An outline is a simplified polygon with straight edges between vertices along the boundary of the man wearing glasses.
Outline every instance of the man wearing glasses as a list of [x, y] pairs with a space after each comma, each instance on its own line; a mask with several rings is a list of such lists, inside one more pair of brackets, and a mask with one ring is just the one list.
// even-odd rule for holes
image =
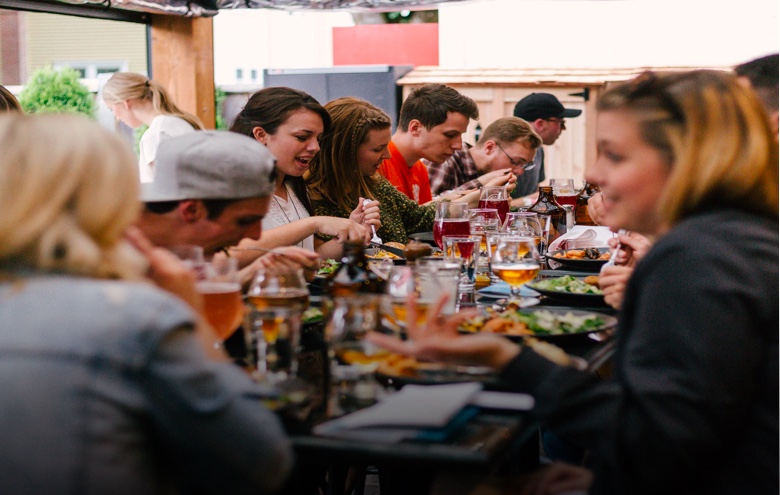
[[535, 167], [533, 160], [537, 149], [541, 147], [542, 139], [527, 121], [514, 117], [505, 117], [492, 122], [484, 131], [475, 146], [468, 145], [463, 149], [457, 151], [445, 161], [438, 163], [422, 160], [427, 167], [432, 192], [437, 195], [450, 190], [465, 190], [490, 186], [514, 185], [516, 177]]
[[[565, 128], [565, 118], [573, 118], [579, 116], [582, 111], [578, 109], [566, 109], [554, 95], [547, 93], [532, 93], [519, 101], [514, 108], [514, 116], [528, 121], [541, 138], [544, 145], [552, 145], [557, 139]], [[533, 161], [536, 167], [527, 171], [522, 176], [518, 176], [517, 185], [512, 194], [512, 198], [520, 198], [537, 192], [539, 183], [545, 180], [544, 159], [544, 151], [541, 145], [537, 150]]]

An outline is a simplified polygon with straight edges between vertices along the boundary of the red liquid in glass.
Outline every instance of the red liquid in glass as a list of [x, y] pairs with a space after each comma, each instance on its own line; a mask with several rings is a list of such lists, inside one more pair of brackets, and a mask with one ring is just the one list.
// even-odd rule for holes
[[573, 195], [563, 195], [555, 196], [555, 200], [561, 205], [567, 205], [576, 206], [577, 200], [577, 195], [575, 194]]
[[[494, 199], [481, 199], [479, 202], [479, 208], [489, 208], [496, 209], [498, 213], [500, 220], [500, 225], [504, 224], [507, 214], [509, 210], [509, 199], [500, 200]], [[576, 196], [575, 199], [576, 202]]]
[[448, 235], [469, 236], [470, 234], [470, 224], [468, 219], [439, 219], [434, 222], [433, 234], [434, 239], [439, 248], [443, 250], [442, 236]]

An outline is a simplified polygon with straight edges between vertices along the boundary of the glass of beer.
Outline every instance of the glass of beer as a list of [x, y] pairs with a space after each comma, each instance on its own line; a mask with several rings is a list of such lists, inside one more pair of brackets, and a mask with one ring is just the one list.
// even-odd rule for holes
[[407, 310], [410, 295], [416, 298], [418, 306], [418, 311], [416, 321], [418, 326], [425, 323], [429, 302], [420, 299], [420, 294], [418, 280], [418, 275], [411, 266], [394, 266], [390, 271], [387, 281], [386, 290], [387, 297], [383, 300], [383, 310], [386, 316], [402, 330], [406, 327], [408, 315]]
[[536, 246], [536, 242], [532, 237], [509, 236], [502, 236], [497, 239], [495, 251], [491, 259], [491, 269], [496, 276], [508, 284], [512, 295], [511, 299], [519, 299], [521, 287], [526, 283], [532, 280], [538, 275], [541, 266], [539, 253]]
[[204, 307], [203, 311], [206, 319], [215, 331], [219, 339], [223, 341], [235, 332], [242, 322], [244, 315], [244, 308], [241, 293], [241, 285], [238, 272], [237, 259], [224, 257], [225, 258], [216, 258], [209, 262], [204, 262], [198, 271], [197, 289], [203, 298]]
[[278, 268], [272, 267], [271, 268], [259, 269], [256, 273], [247, 292], [247, 301], [257, 310], [265, 310], [271, 308], [281, 307], [302, 312], [308, 307], [310, 294], [301, 269]]
[[510, 212], [502, 229], [505, 232], [516, 236], [525, 237], [531, 237], [535, 239], [538, 251], [542, 249], [541, 245], [543, 229], [537, 214], [532, 212]]

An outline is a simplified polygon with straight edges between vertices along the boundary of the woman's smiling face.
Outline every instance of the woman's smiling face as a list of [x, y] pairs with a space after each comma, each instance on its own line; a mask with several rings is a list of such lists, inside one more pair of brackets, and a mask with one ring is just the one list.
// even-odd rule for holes
[[357, 162], [360, 173], [364, 176], [371, 176], [375, 174], [383, 161], [391, 156], [388, 150], [388, 145], [391, 139], [391, 131], [389, 127], [385, 129], [372, 129], [367, 133], [365, 141], [359, 145], [357, 153]]
[[656, 234], [662, 227], [658, 213], [658, 201], [663, 191], [672, 168], [660, 151], [643, 140], [641, 136], [638, 122], [630, 112], [617, 110], [601, 112], [597, 118], [597, 158], [593, 165], [586, 171], [586, 177], [589, 182], [599, 184], [603, 198], [604, 214], [603, 223], [614, 230], [621, 228], [645, 234]]
[[284, 123], [280, 125], [275, 134], [263, 134], [258, 140], [267, 146], [269, 150], [277, 159], [276, 166], [279, 171], [287, 176], [301, 177], [308, 167], [311, 160], [320, 149], [319, 141], [324, 131], [324, 125], [321, 116], [312, 110], [301, 108], [292, 112]]

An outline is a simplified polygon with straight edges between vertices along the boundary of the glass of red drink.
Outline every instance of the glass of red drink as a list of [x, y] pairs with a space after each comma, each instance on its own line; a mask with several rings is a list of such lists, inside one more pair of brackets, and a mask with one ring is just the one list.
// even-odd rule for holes
[[439, 248], [443, 250], [442, 236], [447, 235], [462, 235], [466, 236], [470, 235], [470, 228], [468, 203], [458, 202], [441, 202], [436, 204], [435, 216], [433, 232], [434, 239]]
[[576, 206], [577, 196], [578, 192], [574, 185], [574, 180], [570, 178], [563, 179], [550, 179], [550, 184], [553, 189], [553, 194], [557, 202], [561, 205], [567, 205]]
[[506, 216], [509, 210], [510, 197], [505, 186], [490, 186], [482, 188], [479, 204], [479, 208], [484, 209], [497, 209], [501, 224], [505, 223]]

